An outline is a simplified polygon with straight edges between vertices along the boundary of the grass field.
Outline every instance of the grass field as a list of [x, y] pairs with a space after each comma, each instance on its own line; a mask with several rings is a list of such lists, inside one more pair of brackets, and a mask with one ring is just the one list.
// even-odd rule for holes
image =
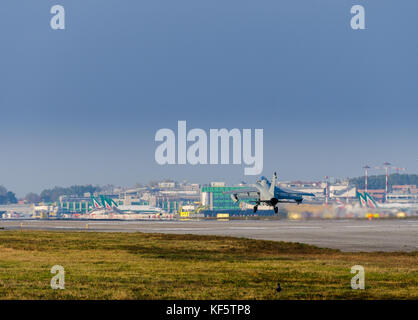
[[[343, 253], [337, 250], [321, 249], [310, 245], [212, 236], [124, 233], [60, 232], [30, 231], [0, 231], [0, 299], [7, 299], [418, 299], [418, 252], [410, 253]], [[360, 264], [365, 268], [366, 290], [352, 290], [350, 284], [352, 266]], [[65, 290], [54, 290], [50, 288], [51, 270], [52, 265], [62, 265], [65, 269]], [[282, 286], [281, 294], [274, 291], [278, 281]]]

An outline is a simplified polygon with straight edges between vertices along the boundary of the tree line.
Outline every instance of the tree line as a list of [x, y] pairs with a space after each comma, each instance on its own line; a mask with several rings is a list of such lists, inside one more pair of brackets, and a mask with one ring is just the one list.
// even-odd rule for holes
[[5, 187], [0, 185], [0, 203], [1, 205], [6, 204], [14, 204], [18, 202], [16, 197], [14, 193], [10, 191], [8, 191]]
[[60, 196], [74, 196], [83, 197], [85, 193], [93, 194], [93, 193], [101, 191], [101, 187], [97, 186], [87, 185], [74, 185], [69, 187], [59, 187], [57, 186], [51, 189], [46, 189], [42, 191], [39, 195], [35, 193], [31, 193], [27, 194], [25, 198], [26, 202], [32, 203], [45, 202], [57, 202]]

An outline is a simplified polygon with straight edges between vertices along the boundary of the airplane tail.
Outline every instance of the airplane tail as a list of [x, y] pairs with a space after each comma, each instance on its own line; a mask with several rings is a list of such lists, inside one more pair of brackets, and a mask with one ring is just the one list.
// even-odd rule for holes
[[270, 193], [274, 194], [275, 187], [276, 185], [277, 177], [276, 172], [274, 172], [271, 183], [270, 188]]
[[363, 193], [365, 194], [361, 194], [360, 192], [358, 192], [358, 196], [359, 202], [361, 207], [364, 207], [374, 209], [378, 208], [378, 205], [374, 198], [368, 193], [366, 192]]
[[117, 207], [117, 205], [114, 200], [108, 197], [104, 196], [99, 196], [101, 197], [101, 201], [104, 208], [105, 207], [107, 209], [112, 209], [113, 207]]
[[103, 208], [103, 206], [93, 195], [91, 198], [92, 203], [92, 207], [96, 209], [101, 208]]
[[357, 193], [358, 199], [361, 207], [367, 207], [367, 202], [365, 197], [362, 193], [358, 192]]
[[335, 207], [340, 208], [344, 208], [345, 206], [345, 205], [342, 200], [337, 198], [336, 200], [337, 206]]
[[375, 200], [369, 193], [365, 192], [364, 194], [366, 199], [367, 205], [369, 208], [376, 209], [378, 206], [377, 202]]

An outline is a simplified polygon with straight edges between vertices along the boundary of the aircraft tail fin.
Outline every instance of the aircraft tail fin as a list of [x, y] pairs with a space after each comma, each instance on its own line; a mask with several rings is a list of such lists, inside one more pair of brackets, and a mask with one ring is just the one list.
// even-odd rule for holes
[[361, 207], [367, 207], [367, 202], [365, 197], [362, 193], [358, 192], [357, 194], [359, 202]]
[[112, 199], [110, 199], [112, 207], [118, 207], [118, 204]]
[[364, 194], [366, 201], [368, 207], [374, 209], [376, 209], [378, 206], [376, 201], [375, 200], [369, 193], [365, 192]]
[[101, 195], [100, 198], [101, 198], [102, 206], [107, 209], [113, 209], [111, 208], [115, 206], [114, 204], [114, 201], [111, 199], [105, 196]]
[[92, 203], [92, 207], [96, 209], [98, 208], [102, 208], [103, 206], [93, 195], [91, 198]]
[[345, 205], [342, 200], [337, 198], [336, 200], [337, 206], [335, 207], [340, 208], [344, 208], [345, 206]]
[[276, 172], [274, 172], [271, 183], [270, 188], [270, 193], [274, 194], [275, 186], [276, 186], [277, 178]]
[[361, 208], [362, 207], [364, 207], [374, 209], [378, 208], [378, 205], [374, 198], [368, 193], [366, 192], [363, 194], [359, 192], [358, 191], [358, 196]]

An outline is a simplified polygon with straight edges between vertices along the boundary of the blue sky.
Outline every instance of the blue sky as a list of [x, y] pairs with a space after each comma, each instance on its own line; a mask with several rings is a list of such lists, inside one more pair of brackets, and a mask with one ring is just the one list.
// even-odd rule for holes
[[[99, 184], [133, 185], [167, 177], [202, 182], [213, 180], [251, 181], [255, 178], [243, 176], [244, 166], [159, 166], [154, 162], [155, 132], [161, 128], [176, 129], [178, 120], [187, 120], [188, 128], [264, 128], [264, 175], [269, 176], [276, 169], [280, 179], [321, 179], [326, 175], [336, 177], [359, 176], [365, 163], [376, 165], [389, 161], [414, 173], [418, 171], [416, 140], [418, 133], [418, 78], [417, 1], [359, 0], [214, 1], [156, 0], [143, 1], [77, 0], [7, 0], [0, 3], [1, 56], [0, 63], [0, 151], [0, 183], [21, 196], [30, 191], [37, 192], [56, 185]], [[57, 3], [66, 8], [66, 31], [53, 31], [50, 27], [50, 7]], [[350, 28], [350, 7], [356, 4], [365, 5], [367, 30], [355, 31]]]

